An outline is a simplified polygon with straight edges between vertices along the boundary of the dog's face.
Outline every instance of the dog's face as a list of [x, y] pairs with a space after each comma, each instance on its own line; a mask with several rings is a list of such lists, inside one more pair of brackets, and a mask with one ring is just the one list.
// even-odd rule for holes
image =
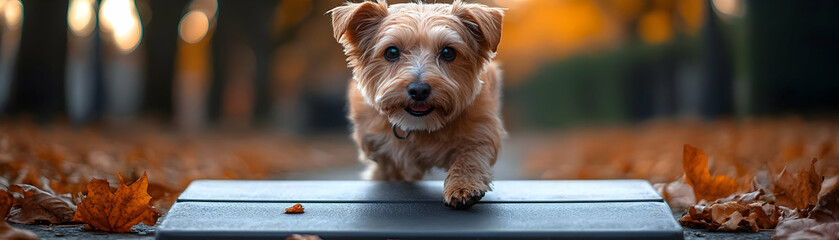
[[383, 2], [349, 3], [331, 10], [335, 38], [344, 46], [349, 64], [353, 69], [354, 82], [367, 104], [373, 107], [381, 114], [387, 116], [390, 122], [405, 130], [420, 130], [433, 131], [439, 129], [469, 106], [480, 92], [483, 83], [480, 78], [481, 72], [494, 55], [500, 40], [503, 13], [500, 9], [456, 1], [452, 4], [398, 4], [390, 6]]

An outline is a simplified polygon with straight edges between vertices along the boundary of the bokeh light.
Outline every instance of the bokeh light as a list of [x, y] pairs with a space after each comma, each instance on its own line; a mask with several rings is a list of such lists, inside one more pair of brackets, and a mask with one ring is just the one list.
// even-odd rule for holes
[[100, 27], [104, 33], [109, 33], [119, 50], [125, 53], [132, 52], [139, 44], [142, 37], [142, 26], [136, 6], [133, 0], [104, 0], [99, 13], [100, 23]]
[[72, 0], [69, 7], [68, 11], [68, 15], [67, 19], [68, 25], [74, 35], [81, 37], [87, 36], [91, 33], [95, 25], [93, 0]]
[[669, 13], [662, 10], [655, 10], [641, 17], [638, 27], [639, 33], [644, 42], [651, 44], [660, 44], [669, 40], [672, 35], [671, 18]]
[[182, 19], [179, 25], [179, 36], [187, 43], [191, 44], [196, 43], [202, 40], [206, 35], [208, 31], [209, 27], [209, 20], [206, 14], [201, 11], [197, 11], [193, 10], [186, 14]]
[[715, 10], [722, 15], [728, 17], [738, 17], [743, 15], [744, 9], [743, 4], [741, 0], [713, 0], [712, 2]]
[[20, 27], [23, 15], [23, 7], [22, 3], [18, 0], [11, 0], [0, 4], [2, 7], [3, 16], [6, 27], [10, 30], [16, 30]]

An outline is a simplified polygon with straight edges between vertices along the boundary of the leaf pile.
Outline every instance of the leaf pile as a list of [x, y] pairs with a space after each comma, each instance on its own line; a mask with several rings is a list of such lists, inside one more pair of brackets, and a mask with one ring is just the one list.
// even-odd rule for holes
[[[285, 137], [259, 133], [196, 133], [192, 135], [173, 134], [160, 127], [140, 124], [129, 129], [98, 127], [82, 129], [59, 125], [38, 127], [25, 122], [4, 122], [0, 127], [0, 207], [4, 207], [1, 214], [10, 222], [25, 224], [64, 224], [81, 221], [91, 228], [113, 232], [127, 232], [136, 224], [154, 225], [160, 213], [167, 210], [190, 181], [204, 178], [227, 179], [265, 179], [288, 171], [309, 170], [321, 167], [354, 162], [354, 148], [349, 144], [342, 145], [329, 141], [294, 142]], [[35, 237], [31, 232], [14, 228], [3, 221], [0, 225], [0, 239]], [[127, 178], [140, 180], [127, 186], [121, 176], [114, 177], [118, 172], [128, 173]], [[113, 189], [108, 182], [118, 182], [119, 186]], [[10, 201], [4, 202], [7, 195]]]
[[680, 221], [682, 225], [714, 231], [755, 231], [776, 229], [774, 238], [808, 238], [839, 239], [835, 213], [839, 214], [835, 192], [839, 186], [839, 124], [835, 121], [806, 121], [793, 119], [750, 119], [739, 121], [726, 120], [707, 123], [689, 122], [649, 122], [636, 127], [624, 127], [576, 130], [549, 140], [528, 155], [525, 167], [545, 179], [643, 178], [658, 183], [654, 186], [675, 212], [684, 212]]
[[152, 197], [147, 194], [148, 182], [147, 175], [145, 174], [138, 181], [129, 185], [125, 184], [120, 175], [120, 184], [116, 191], [112, 193], [106, 179], [95, 179], [88, 184], [88, 195], [83, 199], [73, 217], [73, 221], [83, 222], [95, 229], [111, 232], [119, 232], [123, 233], [131, 231], [131, 227], [139, 223], [143, 223], [149, 226], [154, 226], [160, 214], [152, 207], [148, 205]]
[[619, 178], [646, 179], [654, 183], [667, 183], [683, 177], [684, 169], [682, 165], [683, 145], [688, 144], [701, 149], [709, 156], [708, 168], [710, 173], [727, 176], [738, 184], [738, 192], [749, 192], [751, 183], [756, 175], [776, 176], [784, 166], [799, 162], [808, 162], [814, 157], [820, 159], [816, 167], [823, 176], [830, 177], [839, 175], [839, 120], [807, 121], [796, 118], [781, 119], [761, 119], [721, 120], [710, 122], [686, 121], [651, 121], [630, 126], [606, 127], [572, 129], [547, 136], [534, 136], [524, 155], [524, 170], [538, 178], [547, 179], [610, 179]]
[[783, 220], [777, 225], [774, 239], [839, 239], [839, 189], [833, 189], [826, 194], [821, 196], [817, 205], [811, 210], [806, 212], [806, 218], [791, 218]]
[[[818, 159], [812, 159], [806, 168], [798, 171], [792, 171], [785, 167], [778, 175], [773, 178], [773, 188], [774, 196], [767, 196], [765, 190], [770, 188], [760, 185], [756, 180], [752, 187], [758, 189], [752, 192], [741, 194], [733, 194], [727, 197], [719, 198], [712, 202], [697, 197], [699, 204], [689, 207], [679, 222], [685, 226], [706, 229], [714, 231], [746, 231], [755, 232], [761, 230], [768, 230], [777, 228], [774, 238], [778, 239], [821, 238], [835, 238], [839, 236], [839, 188], [835, 188], [819, 197], [823, 179], [814, 169]], [[685, 144], [685, 167], [686, 175], [690, 176], [691, 167], [698, 165], [689, 161], [703, 161], [704, 157], [691, 158], [695, 156], [703, 156], [702, 151]], [[693, 193], [697, 196], [705, 196], [719, 192], [719, 190], [699, 187], [693, 187]], [[662, 194], [665, 198], [675, 197], [665, 190]], [[711, 183], [718, 182], [707, 179]]]
[[762, 189], [754, 192], [732, 196], [725, 199], [720, 199], [713, 203], [693, 206], [690, 206], [687, 212], [679, 222], [683, 225], [692, 227], [712, 230], [717, 231], [746, 231], [755, 232], [762, 230], [774, 228], [784, 213], [790, 213], [789, 209], [775, 206], [775, 205], [767, 202], [763, 199], [764, 193]]

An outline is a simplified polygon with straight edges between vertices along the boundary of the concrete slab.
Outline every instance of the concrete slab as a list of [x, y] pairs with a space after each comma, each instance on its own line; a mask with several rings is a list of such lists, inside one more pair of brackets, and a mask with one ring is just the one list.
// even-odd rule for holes
[[[233, 180], [199, 180], [191, 183], [178, 199], [178, 201], [224, 201], [247, 202], [332, 202], [355, 203], [396, 202], [441, 202], [443, 198], [443, 181], [423, 181], [414, 183], [400, 182], [354, 181], [255, 181]], [[497, 181], [493, 183], [494, 190], [488, 193], [480, 203], [547, 202], [600, 202], [623, 201], [663, 201], [647, 181], [640, 180], [541, 180], [537, 181]]]
[[[646, 181], [637, 180], [563, 181], [495, 181], [495, 190], [487, 194], [485, 199], [468, 210], [453, 210], [442, 205], [442, 181], [426, 181], [414, 183], [355, 181], [222, 181], [202, 180], [193, 182], [170, 210], [155, 232], [158, 239], [280, 239], [295, 233], [318, 235], [325, 239], [477, 239], [507, 239], [530, 238], [554, 239], [608, 238], [665, 239], [683, 239], [683, 230], [673, 218], [670, 209]], [[284, 214], [284, 209], [295, 203], [302, 203], [306, 209], [304, 214]]]
[[668, 207], [661, 202], [561, 203], [509, 203], [479, 204], [466, 211], [449, 209], [440, 203], [312, 203], [304, 204], [305, 214], [284, 214], [284, 210], [290, 203], [183, 202], [173, 206], [163, 224], [157, 228], [157, 239], [203, 239], [226, 238], [271, 238], [280, 239], [295, 233], [314, 234], [326, 239], [382, 239], [437, 238], [445, 239], [462, 238], [615, 238], [678, 239], [682, 238], [682, 230], [672, 217]]

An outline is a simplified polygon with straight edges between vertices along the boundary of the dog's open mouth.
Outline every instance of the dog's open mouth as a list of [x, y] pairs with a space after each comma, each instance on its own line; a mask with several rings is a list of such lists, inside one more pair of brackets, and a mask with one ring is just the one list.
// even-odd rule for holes
[[434, 109], [435, 108], [427, 104], [413, 104], [408, 106], [405, 110], [410, 114], [417, 117], [421, 117], [431, 113]]

